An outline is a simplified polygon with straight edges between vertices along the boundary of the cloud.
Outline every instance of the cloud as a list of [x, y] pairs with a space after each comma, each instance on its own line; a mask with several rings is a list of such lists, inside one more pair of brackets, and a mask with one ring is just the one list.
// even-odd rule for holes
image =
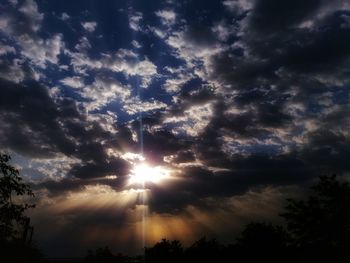
[[238, 14], [251, 10], [253, 6], [254, 2], [254, 0], [226, 0], [222, 2], [225, 7], [230, 11], [235, 13]]
[[0, 43], [0, 56], [1, 56], [11, 53], [16, 53], [16, 52], [15, 48], [7, 45], [1, 45]]
[[82, 97], [89, 99], [90, 101], [86, 103], [86, 107], [89, 111], [91, 110], [98, 109], [104, 106], [113, 101], [118, 100], [124, 102], [130, 95], [130, 87], [122, 85], [122, 84], [110, 77], [99, 76], [95, 78], [94, 82], [90, 85], [85, 86], [79, 93], [80, 93]]
[[60, 82], [67, 86], [74, 88], [80, 88], [84, 86], [84, 83], [81, 77], [74, 76], [76, 77], [67, 77], [61, 80]]
[[[38, 6], [34, 0], [27, 0], [16, 10], [14, 9], [7, 13], [0, 16], [0, 29], [7, 34], [15, 39], [21, 48], [21, 54], [22, 54], [38, 66], [45, 69], [47, 61], [56, 65], [58, 61], [58, 56], [64, 47], [64, 43], [61, 34], [55, 34], [50, 38], [44, 39], [39, 37], [38, 33], [41, 28], [41, 24], [43, 20], [44, 15], [38, 11]], [[22, 22], [17, 24], [18, 19]]]
[[88, 57], [85, 53], [78, 53], [67, 51], [66, 52], [71, 58], [71, 63], [76, 73], [82, 74], [86, 74], [86, 70], [94, 70], [105, 69], [114, 72], [120, 72], [124, 74], [128, 77], [133, 76], [141, 76], [142, 78], [141, 87], [145, 88], [151, 83], [152, 79], [157, 73], [157, 66], [150, 61], [147, 57], [144, 59], [139, 59], [138, 55], [131, 50], [123, 49], [119, 49], [116, 53], [112, 54], [103, 54], [102, 59], [92, 59]]
[[134, 40], [132, 42], [133, 47], [136, 48], [141, 48], [142, 47], [140, 43], [138, 41]]
[[60, 17], [61, 20], [66, 21], [70, 19], [70, 17], [67, 13], [63, 12]]
[[141, 101], [140, 99], [136, 98], [132, 98], [127, 100], [126, 100], [124, 106], [123, 104], [123, 109], [130, 115], [134, 115], [141, 112], [145, 112], [157, 110], [166, 108], [168, 106], [164, 103], [159, 101], [154, 100], [148, 101]]
[[30, 67], [22, 60], [18, 59], [10, 60], [6, 59], [2, 59], [0, 62], [0, 77], [9, 81], [16, 82], [14, 83], [19, 83], [26, 79], [26, 78], [30, 78], [34, 77], [34, 75]]
[[213, 113], [212, 111], [212, 107], [211, 103], [207, 103], [202, 105], [193, 105], [184, 111], [182, 116], [178, 116], [170, 117], [166, 118], [163, 123], [165, 124], [174, 123], [180, 123], [180, 125], [176, 125], [176, 128], [172, 129], [174, 133], [183, 133], [187, 134], [191, 136], [197, 136], [201, 134], [209, 123], [211, 119]]
[[75, 49], [81, 52], [83, 52], [91, 48], [92, 47], [91, 44], [88, 39], [84, 36], [85, 37], [80, 38], [79, 42], [75, 47]]
[[93, 21], [88, 21], [90, 22], [82, 22], [81, 24], [84, 29], [89, 32], [94, 32], [97, 26], [97, 23]]
[[[0, 101], [2, 112], [0, 116], [0, 121], [3, 128], [1, 132], [1, 139], [0, 143], [3, 149], [9, 149], [29, 158], [54, 159], [58, 155], [64, 155], [75, 159], [76, 164], [71, 166], [70, 169], [65, 176], [84, 178], [103, 177], [114, 172], [125, 173], [126, 165], [123, 160], [113, 157], [109, 157], [107, 153], [107, 147], [114, 148], [109, 142], [116, 140], [119, 136], [115, 136], [114, 132], [104, 129], [94, 118], [88, 119], [78, 111], [76, 104], [71, 99], [63, 98], [53, 101], [46, 88], [37, 83], [33, 82], [31, 86], [21, 86], [2, 80], [0, 86], [5, 99]], [[114, 142], [114, 147], [117, 147], [118, 143]], [[127, 142], [125, 137], [123, 137], [124, 142]]]
[[176, 13], [172, 10], [160, 10], [155, 13], [161, 20], [162, 24], [169, 26], [173, 25], [176, 21]]
[[140, 21], [142, 20], [143, 16], [144, 15], [140, 12], [134, 12], [133, 14], [129, 15], [129, 26], [132, 30], [137, 31], [142, 31], [142, 29], [140, 25]]

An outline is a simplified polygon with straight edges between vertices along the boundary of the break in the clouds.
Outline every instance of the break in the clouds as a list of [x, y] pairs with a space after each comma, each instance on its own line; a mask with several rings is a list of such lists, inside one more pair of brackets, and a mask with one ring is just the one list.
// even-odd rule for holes
[[[125, 251], [134, 251], [141, 246], [141, 211], [147, 208], [149, 219], [146, 242], [152, 242], [164, 237], [174, 238], [195, 237], [208, 233], [229, 240], [254, 214], [263, 219], [276, 219], [284, 198], [296, 195], [302, 187], [319, 175], [328, 173], [349, 174], [350, 134], [349, 76], [350, 64], [350, 4], [348, 0], [326, 1], [231, 0], [219, 1], [120, 1], [86, 2], [24, 0], [20, 1], [3, 1], [0, 5], [0, 149], [9, 153], [37, 194], [38, 206], [32, 214], [38, 242], [44, 245], [47, 252], [54, 254], [54, 246], [66, 246], [65, 254], [84, 253], [84, 249], [103, 243], [118, 246]], [[168, 177], [160, 182], [154, 177], [144, 188], [130, 182], [130, 176], [136, 176], [138, 163], [145, 163]], [[47, 232], [44, 227], [54, 223], [57, 231]], [[146, 203], [141, 203], [141, 195], [147, 195]], [[69, 234], [75, 230], [75, 238]]]

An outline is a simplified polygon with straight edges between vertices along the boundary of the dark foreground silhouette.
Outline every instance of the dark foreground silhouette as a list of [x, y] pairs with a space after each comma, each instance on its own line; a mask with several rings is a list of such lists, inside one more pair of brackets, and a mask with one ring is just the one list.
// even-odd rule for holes
[[[272, 262], [349, 262], [350, 240], [350, 185], [346, 182], [342, 182], [335, 176], [321, 176], [316, 184], [311, 188], [311, 192], [305, 200], [287, 199], [287, 204], [284, 210], [280, 215], [285, 221], [285, 227], [262, 222], [254, 222], [247, 224], [234, 244], [226, 245], [220, 244], [217, 240], [202, 238], [189, 247], [184, 248], [180, 241], [164, 239], [152, 246], [145, 248], [144, 255], [137, 257], [129, 257], [121, 254], [113, 255], [108, 247], [98, 249], [94, 251], [89, 250], [88, 255], [83, 259], [67, 260], [63, 262], [80, 262], [93, 263], [102, 262], [109, 263], [144, 262], [148, 263], [203, 262], [251, 262], [255, 261]], [[26, 210], [35, 207], [31, 204], [13, 202], [12, 196], [33, 195], [29, 186], [23, 183], [18, 171], [9, 164], [10, 157], [0, 153], [0, 262], [8, 263], [27, 262], [58, 262], [44, 257], [32, 242], [33, 229], [30, 225], [30, 219], [24, 215]]]

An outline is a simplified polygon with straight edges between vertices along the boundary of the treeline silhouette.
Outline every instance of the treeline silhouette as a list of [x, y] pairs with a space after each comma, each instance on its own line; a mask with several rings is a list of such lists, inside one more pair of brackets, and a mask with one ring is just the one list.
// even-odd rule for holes
[[[145, 247], [143, 256], [131, 257], [120, 254], [114, 255], [108, 247], [99, 248], [94, 251], [90, 250], [85, 258], [77, 260], [68, 260], [64, 262], [107, 263], [118, 263], [141, 262], [150, 263], [201, 262], [249, 262], [256, 261], [279, 262], [345, 262], [349, 261], [350, 237], [350, 184], [340, 180], [336, 175], [331, 176], [321, 176], [318, 181], [311, 189], [309, 196], [303, 200], [287, 199], [287, 204], [280, 215], [284, 220], [284, 225], [274, 225], [267, 222], [254, 222], [247, 224], [234, 244], [222, 244], [215, 239], [201, 238], [185, 249], [179, 240], [171, 240], [163, 239], [151, 247]], [[14, 202], [12, 196], [21, 196], [25, 195], [34, 196], [28, 184], [23, 183], [18, 171], [8, 163], [10, 159], [9, 155], [0, 154], [0, 262], [55, 262], [44, 257], [31, 241], [33, 232], [29, 218], [25, 216], [25, 210], [35, 207], [31, 204]]]

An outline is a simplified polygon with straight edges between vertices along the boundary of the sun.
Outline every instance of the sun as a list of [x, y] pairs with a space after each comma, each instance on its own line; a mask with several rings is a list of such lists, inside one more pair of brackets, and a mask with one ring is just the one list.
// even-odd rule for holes
[[148, 164], [144, 162], [141, 163], [137, 164], [136, 164], [131, 171], [130, 176], [129, 183], [132, 184], [138, 184], [143, 185], [148, 182], [157, 184], [161, 182], [161, 181], [170, 177], [170, 171], [164, 167], [156, 166], [153, 167]]

